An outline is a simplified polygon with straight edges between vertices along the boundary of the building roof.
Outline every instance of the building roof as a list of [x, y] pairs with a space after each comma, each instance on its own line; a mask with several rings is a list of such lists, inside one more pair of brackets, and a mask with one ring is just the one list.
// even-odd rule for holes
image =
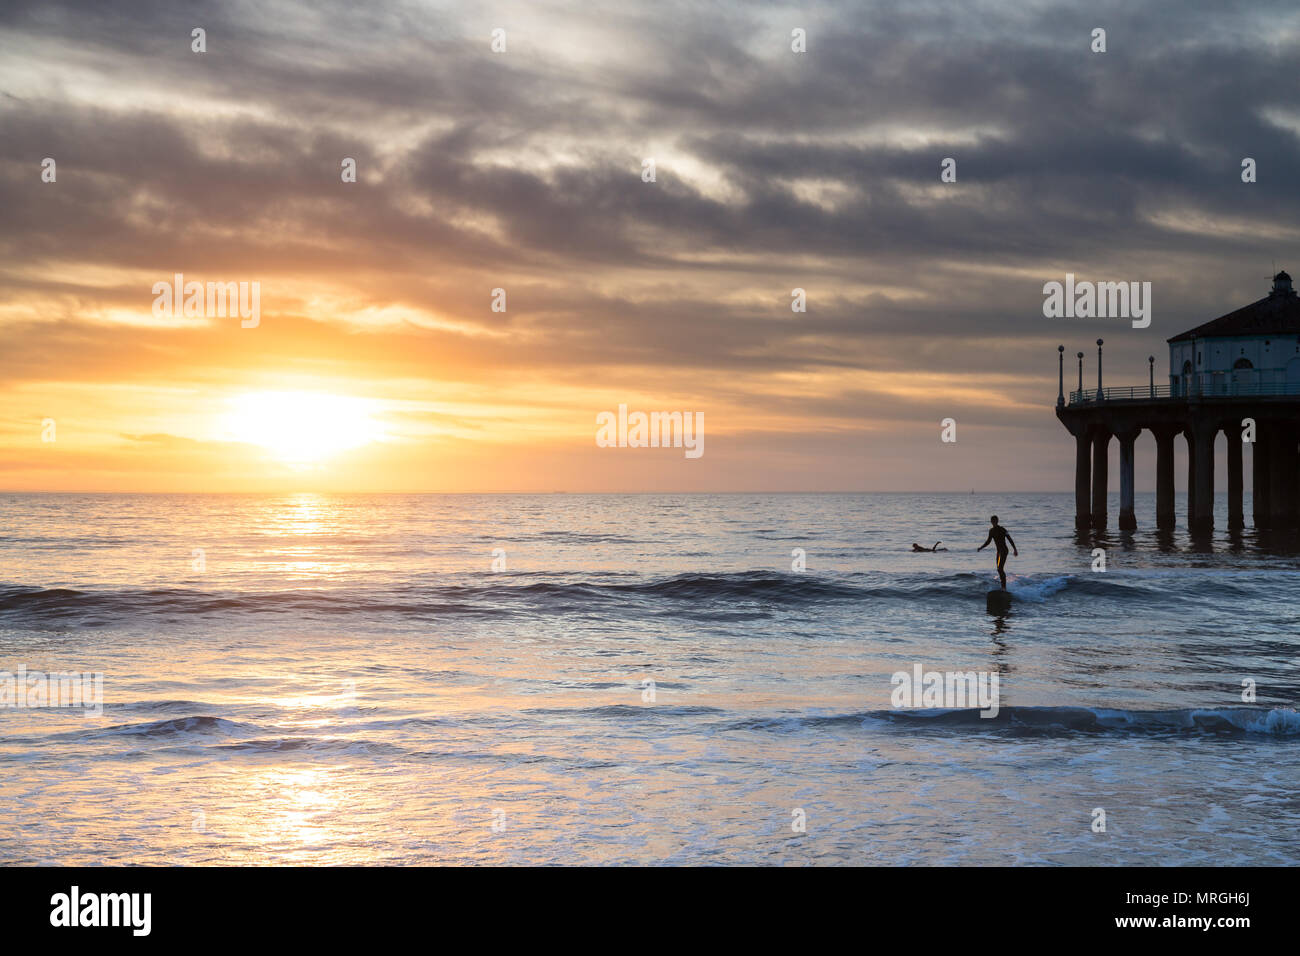
[[1300, 298], [1292, 287], [1292, 279], [1284, 270], [1274, 276], [1272, 292], [1264, 298], [1168, 339], [1169, 343], [1197, 338], [1239, 336], [1300, 334]]

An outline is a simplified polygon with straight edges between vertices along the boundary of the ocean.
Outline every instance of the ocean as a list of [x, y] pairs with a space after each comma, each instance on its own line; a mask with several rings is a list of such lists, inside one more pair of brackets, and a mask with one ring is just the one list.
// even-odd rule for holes
[[[1300, 669], [1297, 665], [1297, 541], [1221, 530], [1207, 540], [1153, 530], [1151, 495], [1138, 497], [1139, 531], [1076, 536], [1071, 494], [365, 495], [146, 495], [0, 494], [0, 672], [102, 674], [102, 707], [0, 707], [0, 864], [219, 864], [1292, 865], [1300, 861]], [[1000, 708], [991, 719], [965, 707], [896, 708], [894, 674], [921, 670], [996, 675]], [[1009, 563], [1012, 611], [991, 617], [984, 596], [996, 583], [992, 548], [976, 553], [996, 512], [1021, 550]], [[912, 554], [940, 538], [947, 552]]]

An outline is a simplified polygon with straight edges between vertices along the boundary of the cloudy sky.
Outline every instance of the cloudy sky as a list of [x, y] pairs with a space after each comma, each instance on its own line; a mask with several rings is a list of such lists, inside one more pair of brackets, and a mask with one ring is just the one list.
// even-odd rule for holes
[[[7, 0], [0, 20], [0, 489], [155, 490], [1071, 490], [1073, 442], [1055, 419], [1057, 344], [1089, 353], [1084, 377], [1095, 385], [1095, 338], [1106, 338], [1106, 384], [1144, 384], [1149, 353], [1166, 374], [1165, 338], [1265, 295], [1275, 267], [1300, 274], [1300, 10], [1292, 2], [1063, 5], [1012, 3], [206, 3]], [[1045, 319], [1042, 285], [1069, 272], [1083, 279], [1151, 281], [1154, 321], [1143, 331], [1120, 319]], [[596, 448], [595, 416], [618, 408], [703, 411], [706, 451]], [[188, 280], [260, 283], [260, 324], [244, 329], [238, 317], [155, 316], [153, 286], [179, 272]], [[1150, 487], [1149, 443], [1139, 446], [1139, 487]], [[957, 420], [957, 443], [940, 442], [941, 419]], [[1257, 160], [1258, 183], [1241, 182], [1242, 158]], [[957, 182], [939, 181], [943, 158], [956, 159]], [[807, 313], [791, 312], [793, 288], [807, 290]], [[356, 159], [357, 183], [342, 183], [341, 162]], [[791, 51], [793, 29], [806, 30], [806, 53]], [[1106, 29], [1106, 53], [1091, 51], [1095, 27]], [[506, 312], [491, 311], [494, 288], [506, 289]], [[42, 182], [43, 159], [56, 160], [56, 182]], [[206, 31], [206, 53], [192, 51], [194, 28]], [[655, 183], [642, 182], [644, 159], [655, 160]]]

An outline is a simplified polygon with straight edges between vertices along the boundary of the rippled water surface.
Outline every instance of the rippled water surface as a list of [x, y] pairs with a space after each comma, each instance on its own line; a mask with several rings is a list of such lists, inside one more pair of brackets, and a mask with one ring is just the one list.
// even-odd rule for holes
[[[1296, 542], [1286, 538], [1137, 534], [1076, 538], [1070, 495], [208, 496], [0, 495], [0, 671], [102, 673], [102, 714], [70, 708], [0, 708], [0, 863], [870, 863], [1294, 864], [1300, 857], [1300, 742]], [[922, 668], [997, 674], [1001, 711], [898, 711], [891, 706], [891, 674]], [[984, 595], [996, 585], [991, 550], [975, 553], [996, 510], [1022, 550], [1011, 562], [1012, 612], [990, 617]], [[912, 555], [910, 545], [939, 539], [949, 551]], [[1092, 571], [1096, 547], [1105, 549], [1106, 571]], [[1094, 832], [1095, 809], [1105, 810], [1106, 832]]]

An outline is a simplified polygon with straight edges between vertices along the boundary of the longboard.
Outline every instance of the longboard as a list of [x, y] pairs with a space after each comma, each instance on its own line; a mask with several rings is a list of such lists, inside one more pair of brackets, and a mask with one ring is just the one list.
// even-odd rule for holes
[[1009, 610], [1012, 602], [1012, 597], [1009, 591], [998, 589], [988, 592], [985, 604], [989, 613], [1001, 613]]

